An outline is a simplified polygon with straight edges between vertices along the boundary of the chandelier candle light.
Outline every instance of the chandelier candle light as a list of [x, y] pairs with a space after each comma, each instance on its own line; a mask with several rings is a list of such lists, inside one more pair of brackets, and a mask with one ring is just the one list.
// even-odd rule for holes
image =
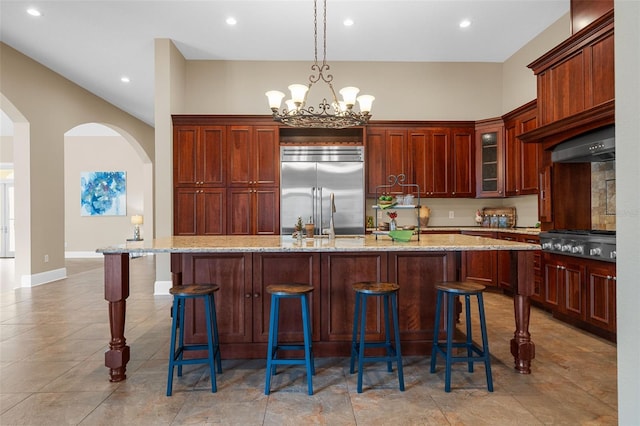
[[[326, 0], [324, 0], [323, 21], [323, 57], [321, 65], [318, 61], [317, 6], [317, 0], [314, 0], [314, 33], [315, 49], [314, 62], [311, 68], [313, 72], [309, 77], [309, 85], [293, 84], [287, 87], [291, 93], [291, 99], [285, 101], [286, 107], [281, 111], [279, 111], [285, 93], [275, 90], [266, 92], [274, 120], [292, 127], [317, 128], [343, 128], [366, 125], [371, 117], [370, 113], [374, 97], [370, 95], [357, 96], [360, 90], [356, 87], [346, 87], [338, 91], [344, 99], [339, 102], [332, 84], [333, 76], [327, 73], [330, 68], [326, 60]], [[312, 86], [320, 80], [324, 81], [330, 88], [332, 102], [330, 105], [325, 96], [319, 105], [317, 110], [312, 106], [306, 106], [307, 96]], [[359, 105], [360, 113], [353, 109], [357, 99]]]

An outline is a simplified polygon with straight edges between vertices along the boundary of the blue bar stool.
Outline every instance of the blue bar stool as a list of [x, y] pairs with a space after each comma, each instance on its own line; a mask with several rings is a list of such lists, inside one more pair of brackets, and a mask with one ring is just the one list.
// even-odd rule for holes
[[[265, 395], [270, 395], [271, 376], [277, 374], [276, 369], [278, 365], [305, 365], [307, 377], [308, 394], [313, 396], [312, 376], [315, 375], [315, 370], [311, 336], [311, 325], [310, 318], [309, 295], [315, 288], [307, 284], [287, 283], [266, 286], [266, 291], [272, 295], [271, 300], [271, 304], [267, 358], [266, 372]], [[279, 309], [279, 301], [284, 298], [296, 298], [300, 300], [302, 313], [302, 323], [304, 344], [278, 344], [278, 337]], [[278, 352], [287, 350], [304, 350], [304, 359], [294, 359], [290, 358], [282, 359], [278, 358]]]
[[[445, 375], [445, 392], [451, 392], [451, 365], [455, 362], [468, 362], [468, 372], [473, 372], [473, 362], [484, 362], [486, 374], [488, 392], [493, 392], [493, 387], [490, 358], [484, 311], [483, 298], [484, 285], [471, 282], [444, 282], [436, 284], [437, 294], [437, 300], [433, 344], [431, 356], [430, 372], [434, 374], [438, 353], [444, 357], [446, 366]], [[456, 329], [454, 318], [454, 308], [455, 296], [464, 296], [465, 300], [466, 326], [466, 342], [454, 342], [453, 340]], [[470, 309], [470, 296], [477, 296], [481, 332], [482, 336], [482, 347], [475, 345], [472, 340], [472, 333]], [[438, 334], [440, 326], [440, 320], [442, 309], [442, 300], [445, 293], [447, 300], [446, 312], [447, 316], [446, 331], [446, 343], [438, 342]], [[452, 348], [466, 348], [466, 356], [455, 356]]]
[[[166, 396], [172, 396], [172, 390], [174, 367], [178, 366], [178, 377], [182, 376], [182, 366], [192, 364], [208, 364], [210, 369], [211, 389], [213, 393], [217, 392], [215, 367], [217, 363], [218, 374], [222, 372], [214, 294], [219, 290], [219, 286], [214, 284], [177, 285], [171, 288], [170, 292], [174, 297], [172, 312], [172, 325], [168, 374], [167, 391]], [[184, 344], [184, 330], [185, 304], [187, 299], [199, 299], [203, 299], [205, 308], [207, 333], [207, 344]], [[182, 358], [186, 351], [208, 350], [208, 358], [196, 358], [186, 359]], [[176, 337], [179, 339], [176, 347]]]
[[[360, 282], [352, 285], [355, 295], [355, 302], [351, 356], [350, 363], [350, 373], [354, 374], [355, 360], [358, 359], [358, 373], [357, 392], [362, 394], [362, 385], [363, 363], [368, 362], [386, 362], [388, 372], [392, 372], [392, 363], [396, 361], [400, 392], [405, 390], [402, 363], [398, 316], [397, 295], [399, 288], [398, 284], [385, 282]], [[366, 342], [366, 324], [367, 302], [368, 297], [382, 297], [384, 311], [385, 333], [385, 341]], [[386, 348], [386, 356], [364, 356], [367, 348]], [[391, 343], [390, 310], [392, 315], [395, 344]]]

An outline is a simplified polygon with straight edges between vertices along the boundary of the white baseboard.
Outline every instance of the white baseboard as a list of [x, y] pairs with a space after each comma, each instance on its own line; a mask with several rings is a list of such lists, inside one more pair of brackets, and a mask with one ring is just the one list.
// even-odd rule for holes
[[154, 286], [154, 295], [170, 295], [169, 290], [172, 286], [173, 285], [171, 281], [155, 281]]
[[53, 270], [44, 272], [30, 275], [23, 275], [21, 278], [21, 287], [26, 288], [33, 287], [67, 278], [67, 272], [66, 268], [60, 268]]
[[93, 251], [65, 251], [65, 258], [102, 258], [104, 254]]

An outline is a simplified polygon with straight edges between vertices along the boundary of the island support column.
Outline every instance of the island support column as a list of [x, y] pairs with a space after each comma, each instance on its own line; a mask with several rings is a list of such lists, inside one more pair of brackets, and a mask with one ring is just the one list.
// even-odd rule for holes
[[126, 366], [130, 358], [130, 347], [126, 344], [126, 340], [124, 336], [126, 307], [126, 300], [129, 295], [129, 253], [104, 254], [105, 288], [105, 298], [109, 303], [109, 319], [111, 339], [109, 343], [109, 349], [105, 354], [105, 364], [110, 370], [110, 382], [119, 382], [126, 379]]
[[531, 362], [535, 355], [535, 345], [531, 340], [529, 331], [530, 309], [530, 301], [529, 296], [534, 293], [534, 251], [519, 251], [511, 251], [511, 281], [514, 292], [514, 311], [516, 328], [513, 339], [511, 341], [511, 352], [514, 357], [515, 369], [522, 374], [531, 374]]

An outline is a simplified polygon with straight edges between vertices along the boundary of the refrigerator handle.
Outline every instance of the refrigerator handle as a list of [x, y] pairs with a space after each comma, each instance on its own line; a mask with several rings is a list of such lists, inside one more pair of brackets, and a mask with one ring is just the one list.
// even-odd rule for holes
[[323, 222], [322, 223], [323, 218], [322, 215], [323, 211], [322, 207], [323, 197], [323, 188], [319, 186], [318, 191], [318, 196], [317, 200], [318, 212], [317, 217], [318, 215], [318, 222], [315, 227], [318, 231], [319, 234], [322, 235], [323, 228], [322, 230]]
[[311, 208], [312, 216], [312, 220], [315, 221], [316, 219], [316, 187], [312, 187], [311, 189], [311, 193], [312, 209]]

